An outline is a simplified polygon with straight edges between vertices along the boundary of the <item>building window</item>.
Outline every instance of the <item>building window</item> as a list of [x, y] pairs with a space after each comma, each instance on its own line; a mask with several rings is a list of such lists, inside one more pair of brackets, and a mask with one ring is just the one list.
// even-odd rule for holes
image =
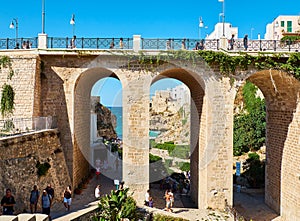
[[281, 27], [284, 27], [285, 23], [284, 21], [281, 21]]
[[292, 32], [292, 21], [287, 21], [287, 32]]

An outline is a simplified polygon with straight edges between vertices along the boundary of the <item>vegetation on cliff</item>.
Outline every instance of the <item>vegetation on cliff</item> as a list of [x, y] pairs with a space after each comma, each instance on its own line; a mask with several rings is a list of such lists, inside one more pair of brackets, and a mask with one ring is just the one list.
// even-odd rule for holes
[[242, 90], [244, 107], [234, 116], [234, 121], [233, 148], [234, 156], [238, 156], [244, 153], [251, 151], [255, 151], [259, 149], [263, 145], [265, 141], [266, 125], [266, 120], [265, 101], [259, 97], [255, 96], [258, 89], [255, 85], [247, 81]]

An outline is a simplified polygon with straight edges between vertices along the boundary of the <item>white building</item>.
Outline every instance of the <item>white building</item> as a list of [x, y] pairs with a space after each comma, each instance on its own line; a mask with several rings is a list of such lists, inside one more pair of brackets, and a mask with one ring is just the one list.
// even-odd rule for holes
[[[238, 27], [231, 27], [233, 26], [229, 23], [224, 23], [224, 33], [226, 38], [229, 39], [234, 35], [235, 40], [237, 37], [238, 39]], [[220, 39], [223, 35], [223, 23], [220, 22], [215, 25], [214, 31], [207, 36], [206, 39]]]
[[265, 36], [264, 35], [265, 40], [280, 40], [283, 36], [284, 33], [300, 33], [300, 16], [290, 15], [281, 15], [274, 19], [272, 23], [267, 24]]

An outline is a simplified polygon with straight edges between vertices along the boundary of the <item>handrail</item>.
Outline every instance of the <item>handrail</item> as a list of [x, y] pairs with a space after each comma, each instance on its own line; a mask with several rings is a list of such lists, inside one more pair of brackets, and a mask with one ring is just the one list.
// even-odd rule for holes
[[[123, 49], [132, 50], [134, 46], [133, 38], [77, 38], [75, 39], [67, 37], [47, 37], [47, 47], [53, 49], [85, 49], [104, 50], [102, 49], [116, 50]], [[211, 50], [220, 50], [221, 48], [219, 39], [204, 39], [172, 38], [140, 38], [140, 45], [138, 50]], [[300, 41], [291, 41], [269, 40], [248, 40], [248, 44], [247, 51], [268, 51], [285, 52], [294, 51], [298, 52], [300, 49]], [[33, 37], [35, 38], [0, 39], [0, 50], [15, 49], [17, 42], [19, 45], [19, 49], [23, 49], [38, 48], [38, 37]], [[243, 39], [235, 39], [234, 46], [232, 51], [244, 51]], [[229, 44], [227, 41], [226, 44], [225, 49], [229, 50]]]
[[53, 116], [50, 116], [46, 117], [42, 117], [22, 118], [17, 118], [2, 120], [0, 120], [0, 137], [12, 136], [13, 135], [26, 133], [36, 131], [47, 129], [52, 129], [57, 128], [57, 118]]

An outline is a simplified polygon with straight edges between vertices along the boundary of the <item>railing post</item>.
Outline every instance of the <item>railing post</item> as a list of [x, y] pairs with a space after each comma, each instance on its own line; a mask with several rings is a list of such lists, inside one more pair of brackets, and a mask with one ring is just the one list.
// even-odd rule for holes
[[[69, 40], [67, 36], [66, 39], [66, 48], [69, 48], [68, 41], [69, 43]], [[71, 47], [71, 46], [70, 45], [70, 47]]]
[[276, 40], [274, 40], [274, 51], [276, 51]]
[[223, 37], [220, 37], [219, 41], [220, 39], [220, 48], [224, 50], [227, 50], [227, 42], [228, 44], [227, 39], [225, 36], [221, 36]]
[[291, 43], [292, 43], [290, 39], [288, 41], [289, 45], [288, 43], [289, 47], [289, 51], [291, 51]]
[[38, 34], [38, 49], [47, 49], [47, 34]]
[[219, 50], [219, 39], [217, 39], [217, 50]]
[[6, 41], [6, 49], [9, 49], [9, 38], [7, 38]]
[[82, 36], [82, 50], [84, 47], [84, 38]]
[[259, 48], [261, 52], [262, 50], [262, 42], [263, 41], [259, 40]]
[[98, 43], [99, 39], [99, 38], [96, 38], [96, 44], [97, 50], [99, 47]]
[[141, 42], [141, 35], [133, 35], [133, 50], [134, 52], [138, 52], [140, 50]]

